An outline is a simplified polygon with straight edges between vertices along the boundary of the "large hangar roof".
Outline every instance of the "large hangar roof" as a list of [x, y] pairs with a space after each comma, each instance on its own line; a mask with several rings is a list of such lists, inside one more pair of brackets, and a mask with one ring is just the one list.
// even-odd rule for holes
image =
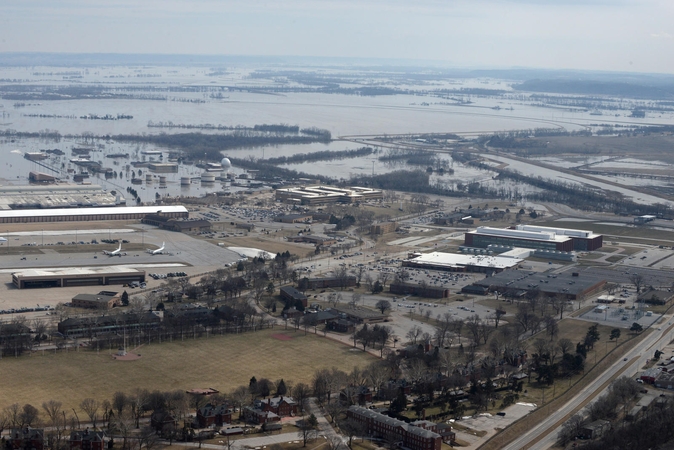
[[0, 210], [0, 218], [38, 217], [67, 216], [109, 215], [110, 214], [155, 214], [159, 212], [166, 213], [186, 213], [189, 211], [183, 206], [165, 206], [160, 206], [113, 207], [93, 208], [71, 208], [49, 209], [31, 209], [9, 210]]
[[95, 275], [102, 274], [109, 275], [135, 273], [140, 273], [144, 271], [125, 266], [97, 266], [95, 267], [84, 267], [78, 268], [74, 267], [58, 268], [49, 268], [27, 269], [12, 273], [19, 277], [34, 277], [57, 276]]

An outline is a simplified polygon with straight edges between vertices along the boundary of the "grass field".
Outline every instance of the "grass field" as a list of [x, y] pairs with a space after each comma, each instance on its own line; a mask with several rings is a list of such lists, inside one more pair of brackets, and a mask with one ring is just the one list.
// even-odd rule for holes
[[[249, 333], [143, 346], [134, 351], [142, 356], [137, 361], [114, 361], [108, 351], [98, 353], [88, 350], [57, 354], [46, 352], [18, 358], [3, 358], [0, 362], [2, 377], [2, 388], [0, 392], [0, 409], [12, 403], [30, 403], [39, 408], [43, 401], [53, 399], [63, 402], [64, 409], [77, 408], [82, 399], [89, 397], [99, 400], [110, 399], [115, 391], [130, 391], [135, 387], [153, 390], [183, 390], [209, 387], [226, 392], [249, 381], [252, 376], [274, 380], [281, 378], [294, 383], [310, 381], [316, 369], [336, 367], [350, 372], [355, 366], [362, 367], [374, 360], [372, 356], [331, 340], [310, 334], [305, 337], [302, 331], [294, 332], [277, 326], [275, 329]], [[271, 336], [278, 333], [288, 334], [292, 340], [280, 340]]]

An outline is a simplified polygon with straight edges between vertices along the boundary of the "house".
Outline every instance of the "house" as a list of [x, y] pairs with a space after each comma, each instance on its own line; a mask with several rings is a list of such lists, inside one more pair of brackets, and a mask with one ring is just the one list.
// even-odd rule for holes
[[640, 379], [645, 383], [652, 384], [654, 384], [656, 380], [662, 371], [662, 367], [653, 367], [646, 370], [640, 375]]
[[255, 408], [265, 411], [269, 411], [274, 413], [281, 417], [293, 416], [297, 414], [298, 410], [298, 405], [292, 397], [277, 396], [275, 397], [258, 400], [256, 400], [254, 404]]
[[398, 446], [404, 447], [411, 450], [440, 450], [442, 445], [442, 437], [437, 433], [376, 412], [359, 406], [351, 406], [347, 411], [347, 418], [351, 421], [358, 423], [364, 427], [368, 436], [381, 438], [387, 441], [398, 442]]
[[162, 434], [162, 431], [170, 429], [170, 427], [177, 428], [177, 421], [174, 416], [167, 411], [163, 410], [154, 411], [150, 418], [150, 424], [153, 429], [158, 433]]
[[328, 330], [343, 333], [349, 333], [355, 331], [355, 324], [347, 319], [338, 319], [327, 322], [326, 326]]
[[371, 389], [365, 386], [350, 386], [340, 392], [340, 400], [343, 404], [350, 405], [356, 404], [359, 405], [364, 405], [372, 402], [373, 395]]
[[667, 389], [671, 390], [674, 389], [674, 371], [668, 372], [663, 370], [657, 377], [654, 381], [654, 385], [658, 388]]
[[33, 450], [44, 450], [44, 430], [35, 428], [25, 427], [27, 428], [19, 428], [11, 430], [7, 440], [8, 445], [8, 449], [13, 449], [20, 450], [18, 449]]
[[586, 425], [582, 428], [580, 432], [580, 436], [584, 439], [592, 439], [599, 438], [611, 429], [611, 422], [607, 420], [603, 420], [599, 419]]
[[97, 432], [87, 429], [83, 431], [72, 431], [70, 435], [69, 444], [69, 450], [105, 450], [107, 446], [107, 441], [105, 433], [102, 431]]
[[280, 422], [280, 416], [270, 411], [264, 411], [260, 409], [248, 406], [243, 409], [243, 415], [246, 422], [258, 424], [264, 424], [276, 422]]
[[283, 300], [290, 306], [296, 305], [298, 301], [301, 302], [302, 306], [307, 307], [307, 296], [303, 294], [292, 286], [284, 286], [280, 288], [280, 295]]
[[648, 303], [654, 305], [666, 305], [674, 297], [674, 293], [663, 290], [658, 290], [651, 287], [651, 288], [642, 292], [638, 297], [638, 302]]
[[437, 429], [434, 431], [441, 436], [443, 442], [452, 446], [454, 446], [456, 442], [456, 433], [452, 431], [452, 427], [447, 424], [441, 423], [437, 425]]
[[209, 403], [197, 410], [196, 419], [199, 428], [206, 428], [215, 425], [219, 427], [232, 422], [232, 418], [233, 408], [226, 404], [214, 406]]

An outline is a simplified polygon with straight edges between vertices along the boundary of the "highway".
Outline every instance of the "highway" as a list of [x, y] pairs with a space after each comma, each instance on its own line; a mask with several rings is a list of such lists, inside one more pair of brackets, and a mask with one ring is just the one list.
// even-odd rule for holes
[[[656, 349], [661, 349], [674, 339], [674, 325], [658, 330], [656, 325], [651, 333], [632, 349], [623, 356], [629, 360], [620, 359], [589, 384], [579, 393], [563, 406], [545, 418], [543, 422], [503, 448], [509, 450], [517, 450], [528, 448], [537, 450], [548, 449], [554, 445], [561, 427], [558, 423], [568, 414], [575, 410], [585, 400], [589, 397], [595, 395], [602, 385], [607, 381], [617, 372], [624, 369], [623, 373], [629, 376], [640, 371], [648, 359], [652, 357]], [[662, 323], [670, 322], [673, 314], [664, 315]], [[531, 446], [530, 444], [540, 438], [540, 440]], [[600, 395], [596, 395], [594, 401]]]

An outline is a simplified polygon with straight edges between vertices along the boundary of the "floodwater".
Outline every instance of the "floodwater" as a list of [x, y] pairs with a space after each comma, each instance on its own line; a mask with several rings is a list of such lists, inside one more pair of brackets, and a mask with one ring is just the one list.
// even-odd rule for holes
[[[428, 89], [481, 88], [511, 90], [509, 81], [486, 79], [439, 80], [430, 82], [408, 81], [403, 86], [410, 93], [398, 95], [368, 96], [320, 93], [277, 93], [236, 89], [246, 87], [263, 89], [275, 86], [276, 80], [251, 77], [252, 68], [230, 68], [219, 73], [207, 68], [106, 66], [102, 67], [0, 67], [0, 84], [32, 86], [104, 86], [115, 92], [137, 98], [107, 99], [20, 100], [0, 100], [0, 130], [10, 129], [25, 132], [55, 130], [63, 134], [109, 136], [121, 134], [204, 132], [213, 134], [216, 130], [147, 127], [150, 122], [195, 125], [252, 126], [258, 124], [285, 124], [328, 129], [334, 137], [345, 136], [445, 132], [470, 136], [516, 129], [557, 128], [576, 130], [610, 124], [674, 123], [674, 115], [669, 113], [643, 119], [628, 118], [630, 111], [617, 111], [612, 116], [593, 117], [588, 111], [538, 106], [526, 101], [526, 94], [518, 93], [512, 97], [481, 97], [461, 94], [429, 95]], [[208, 185], [196, 181], [203, 171], [193, 166], [180, 164], [178, 173], [153, 174], [151, 183], [145, 182], [146, 169], [132, 167], [132, 161], [168, 161], [168, 149], [153, 146], [96, 140], [101, 149], [91, 154], [92, 159], [113, 170], [117, 177], [91, 176], [91, 183], [124, 193], [129, 186], [135, 189], [144, 203], [166, 196], [199, 196], [216, 191], [246, 189], [218, 182]], [[67, 180], [82, 169], [70, 162], [72, 148], [83, 144], [80, 138], [68, 138], [56, 143], [33, 138], [0, 141], [0, 178], [6, 184], [28, 184], [28, 171], [38, 170]], [[344, 179], [357, 175], [386, 173], [403, 167], [380, 162], [375, 154], [367, 157], [285, 165], [290, 169]], [[448, 155], [441, 155], [455, 171], [453, 175], [431, 175], [431, 182], [455, 188], [460, 184], [478, 182], [499, 189], [535, 192], [534, 188], [493, 179], [495, 173], [471, 168], [452, 162]], [[261, 159], [327, 150], [359, 149], [359, 144], [338, 140], [327, 144], [284, 145], [228, 150], [226, 156]], [[518, 169], [519, 162], [511, 161], [511, 167], [533, 175], [586, 184], [587, 180], [530, 165]], [[65, 154], [38, 163], [25, 160], [22, 153], [60, 148]], [[359, 85], [398, 86], [400, 82], [361, 74]], [[606, 189], [618, 191], [646, 203], [662, 200], [605, 184]], [[108, 120], [81, 119], [87, 115], [121, 115], [134, 116], [130, 119]], [[324, 73], [344, 75], [348, 70], [325, 68]], [[110, 153], [130, 153], [128, 158], [105, 158]], [[181, 187], [181, 177], [191, 177], [196, 183]], [[142, 150], [159, 150], [163, 155], [143, 155]], [[133, 176], [142, 180], [140, 185], [131, 185]], [[234, 166], [230, 171], [239, 175], [243, 170]], [[158, 176], [166, 176], [166, 183], [160, 185]], [[293, 86], [292, 81], [281, 86]]]
[[540, 167], [533, 164], [501, 156], [485, 155], [493, 160], [508, 164], [507, 169], [514, 170], [528, 176], [539, 176], [545, 178], [573, 184], [586, 186], [609, 191], [614, 191], [632, 199], [635, 203], [642, 204], [651, 204], [660, 203], [667, 204], [671, 206], [674, 204], [659, 197], [639, 192], [632, 190], [627, 187], [615, 186], [607, 183], [569, 174], [557, 172], [557, 170]]

